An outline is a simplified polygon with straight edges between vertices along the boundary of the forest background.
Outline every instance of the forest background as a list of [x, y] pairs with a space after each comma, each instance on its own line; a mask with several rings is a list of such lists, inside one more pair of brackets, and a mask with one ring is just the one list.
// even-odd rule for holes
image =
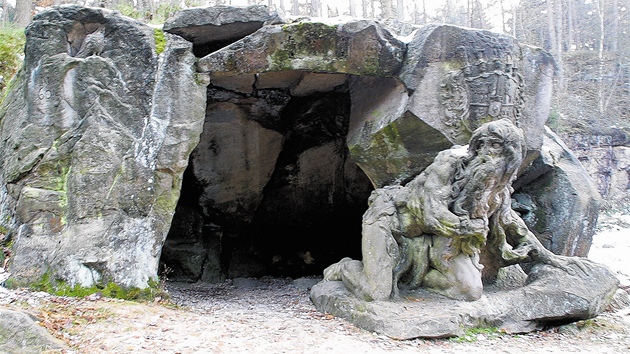
[[[556, 61], [556, 70], [552, 107], [547, 125], [561, 136], [571, 149], [583, 150], [601, 146], [618, 147], [630, 147], [630, 0], [358, 0], [36, 0], [1, 0], [0, 53], [0, 99], [10, 83], [10, 79], [20, 67], [24, 41], [23, 29], [30, 21], [33, 15], [49, 6], [72, 3], [118, 10], [125, 15], [158, 25], [180, 9], [197, 6], [230, 5], [237, 6], [263, 4], [286, 15], [320, 17], [352, 16], [382, 20], [403, 35], [412, 31], [414, 25], [420, 26], [431, 23], [445, 23], [474, 28], [487, 29], [512, 35], [521, 42], [541, 47], [552, 53]], [[628, 209], [628, 205], [614, 205], [616, 209]], [[578, 158], [588, 159], [588, 153], [581, 153]]]

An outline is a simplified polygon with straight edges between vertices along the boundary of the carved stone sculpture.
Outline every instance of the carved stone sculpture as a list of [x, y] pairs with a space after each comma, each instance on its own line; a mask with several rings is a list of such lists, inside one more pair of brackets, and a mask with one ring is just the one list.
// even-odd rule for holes
[[[363, 261], [345, 260], [327, 269], [327, 280], [314, 287], [311, 296], [318, 309], [352, 320], [357, 326], [398, 338], [456, 335], [463, 327], [485, 324], [524, 332], [547, 322], [590, 317], [601, 312], [616, 284], [615, 278], [601, 266], [551, 255], [525, 228], [522, 218], [544, 246], [561, 255], [586, 255], [596, 223], [598, 205], [595, 188], [588, 188], [586, 174], [557, 137], [545, 133], [552, 87], [553, 58], [541, 49], [521, 44], [510, 36], [446, 25], [428, 25], [416, 31], [409, 43], [403, 43], [378, 22], [356, 19], [339, 22], [303, 19], [284, 23], [263, 7], [190, 9], [167, 21], [164, 51], [159, 54], [160, 32], [115, 12], [73, 5], [53, 7], [37, 15], [26, 30], [25, 64], [0, 107], [0, 240], [11, 245], [11, 258], [6, 262], [14, 287], [49, 280], [54, 284], [89, 287], [115, 283], [124, 287], [147, 287], [162, 268], [173, 270], [168, 278], [183, 281], [218, 281], [229, 278], [270, 275], [293, 276], [318, 274], [341, 257], [361, 258], [359, 246], [363, 237]], [[517, 215], [510, 208], [510, 185], [516, 170], [529, 166], [514, 184]], [[361, 232], [361, 220], [372, 188], [383, 188], [375, 192]], [[466, 144], [480, 126], [469, 151], [449, 146]]]
[[484, 124], [474, 132], [468, 148], [456, 147], [442, 152], [424, 172], [404, 186], [393, 186], [375, 190], [370, 199], [370, 206], [363, 218], [362, 262], [346, 258], [325, 270], [325, 280], [340, 280], [358, 297], [368, 300], [382, 300], [398, 295], [399, 285], [409, 291], [422, 287], [452, 298], [472, 301], [480, 298], [483, 293], [482, 277], [488, 282], [494, 282], [499, 268], [527, 261], [549, 264], [570, 271], [587, 271], [590, 261], [554, 255], [543, 247], [516, 212], [511, 209], [511, 183], [515, 179], [524, 155], [524, 139], [520, 130], [507, 119]]

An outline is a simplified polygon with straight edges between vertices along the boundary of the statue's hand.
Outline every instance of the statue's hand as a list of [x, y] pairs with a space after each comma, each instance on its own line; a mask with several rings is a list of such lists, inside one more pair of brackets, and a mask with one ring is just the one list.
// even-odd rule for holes
[[502, 254], [502, 258], [506, 261], [511, 262], [521, 262], [527, 260], [529, 257], [530, 252], [534, 249], [534, 246], [530, 243], [525, 242], [520, 244], [515, 248], [509, 247], [507, 243], [503, 246], [501, 250]]

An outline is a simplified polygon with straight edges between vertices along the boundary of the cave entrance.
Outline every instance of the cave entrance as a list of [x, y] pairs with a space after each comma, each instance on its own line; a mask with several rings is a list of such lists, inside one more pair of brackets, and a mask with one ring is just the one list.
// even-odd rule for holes
[[361, 258], [361, 218], [367, 207], [367, 200], [373, 188], [369, 179], [350, 157], [346, 143], [351, 106], [347, 75], [308, 73], [292, 71], [256, 75], [251, 77], [214, 77], [209, 87], [204, 130], [199, 143], [190, 156], [189, 165], [184, 174], [181, 194], [167, 239], [162, 250], [161, 269], [168, 269], [167, 276], [170, 280], [218, 282], [227, 278], [273, 276], [296, 277], [321, 274], [324, 268], [344, 257]]

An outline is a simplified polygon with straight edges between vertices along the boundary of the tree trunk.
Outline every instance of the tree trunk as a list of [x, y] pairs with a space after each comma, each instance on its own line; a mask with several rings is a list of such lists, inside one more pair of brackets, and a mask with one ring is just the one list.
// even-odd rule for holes
[[349, 0], [349, 13], [351, 17], [356, 17], [356, 5], [355, 0]]
[[363, 18], [367, 18], [369, 17], [368, 13], [369, 1], [367, 0], [362, 0], [362, 14]]
[[517, 7], [514, 3], [512, 6], [512, 36], [515, 37], [516, 37], [516, 33], [517, 17]]
[[397, 20], [402, 21], [406, 20], [405, 19], [404, 10], [404, 5], [403, 0], [397, 0], [396, 7], [396, 16]]
[[[370, 0], [371, 8], [371, 12], [372, 18], [377, 18], [376, 13], [376, 2], [377, 1], [373, 0], [371, 2]], [[382, 18], [382, 13], [381, 16]]]
[[565, 92], [564, 77], [563, 52], [563, 19], [562, 0], [555, 0], [554, 3], [555, 27], [556, 31], [556, 46], [555, 51], [556, 59], [558, 67], [558, 85], [561, 92]]
[[5, 28], [8, 24], [8, 4], [7, 0], [3, 0], [2, 5], [3, 12], [2, 19], [2, 24]]
[[506, 26], [507, 25], [506, 21], [504, 4], [503, 0], [499, 0], [500, 10], [502, 27], [503, 33], [509, 33]]
[[619, 5], [618, 0], [612, 0], [612, 16], [613, 16], [611, 24], [610, 37], [610, 51], [614, 52], [618, 52], [619, 20]]
[[292, 0], [292, 2], [291, 15], [295, 16], [300, 15], [299, 10], [299, 1], [297, 0]]
[[554, 52], [557, 46], [556, 41], [556, 37], [554, 21], [553, 0], [546, 0], [547, 10], [548, 34], [548, 38], [549, 42], [546, 47], [547, 50]]
[[568, 39], [567, 37], [568, 42], [567, 47], [568, 45], [567, 51], [572, 51], [575, 49], [574, 46], [574, 10], [574, 2], [572, 1], [567, 1], [568, 8], [567, 9], [567, 31]]
[[604, 10], [604, 0], [595, 0], [594, 2], [596, 6], [599, 18], [599, 27], [600, 35], [598, 55], [599, 63], [599, 84], [600, 82], [598, 93], [598, 105], [599, 113], [603, 115], [605, 107], [604, 106], [604, 60], [603, 56], [604, 48], [605, 33]]
[[422, 0], [423, 16], [423, 24], [427, 24], [428, 22], [427, 17], [426, 4], [426, 0]]
[[321, 0], [311, 0], [310, 7], [310, 13], [309, 15], [313, 17], [321, 17], [322, 15], [322, 11]]
[[16, 0], [15, 18], [15, 22], [18, 27], [25, 27], [29, 24], [31, 19], [32, 3], [30, 0]]
[[380, 0], [382, 9], [382, 13], [381, 18], [385, 19], [389, 19], [393, 18], [392, 1], [393, 0]]

